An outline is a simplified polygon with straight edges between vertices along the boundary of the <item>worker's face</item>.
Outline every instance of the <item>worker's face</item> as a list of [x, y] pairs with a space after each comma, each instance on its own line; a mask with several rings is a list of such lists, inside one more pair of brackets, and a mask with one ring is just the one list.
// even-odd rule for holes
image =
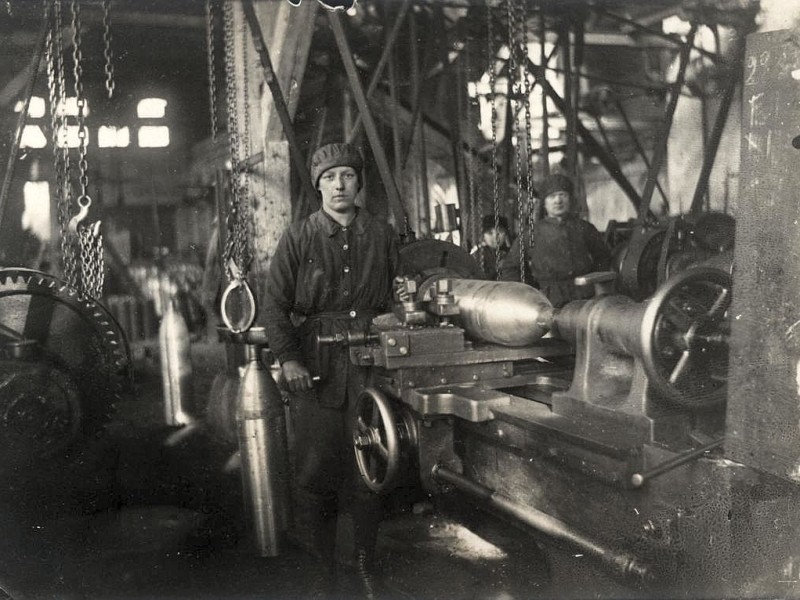
[[345, 166], [337, 166], [327, 170], [320, 176], [318, 187], [322, 197], [323, 208], [329, 212], [342, 213], [351, 213], [354, 209], [356, 196], [358, 192], [358, 175], [353, 167]]
[[505, 229], [501, 227], [497, 228], [492, 228], [484, 232], [483, 236], [485, 245], [496, 250], [499, 246], [507, 245], [508, 235]]
[[548, 217], [563, 217], [569, 212], [571, 200], [569, 192], [563, 191], [558, 191], [548, 195], [544, 200], [544, 205], [545, 211]]

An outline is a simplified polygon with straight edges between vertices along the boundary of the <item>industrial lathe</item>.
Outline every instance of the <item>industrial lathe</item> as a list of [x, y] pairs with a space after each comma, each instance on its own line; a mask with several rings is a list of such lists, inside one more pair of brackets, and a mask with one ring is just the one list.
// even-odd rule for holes
[[[576, 283], [595, 286], [596, 296], [555, 309], [537, 289], [521, 283], [468, 279], [437, 265], [406, 279], [393, 312], [376, 318], [368, 330], [319, 338], [320, 344], [347, 344], [352, 362], [372, 368], [372, 384], [359, 397], [354, 435], [355, 456], [364, 482], [376, 492], [385, 492], [406, 481], [410, 471], [429, 495], [459, 494], [524, 527], [573, 560], [570, 570], [583, 563], [650, 594], [749, 594], [793, 581], [798, 547], [798, 490], [793, 484], [725, 457], [730, 332], [738, 321], [731, 313], [731, 267], [696, 265], [673, 275], [644, 303], [608, 292], [615, 273], [591, 274]], [[404, 248], [407, 262], [424, 263], [413, 244]], [[421, 254], [435, 255], [430, 240]]]

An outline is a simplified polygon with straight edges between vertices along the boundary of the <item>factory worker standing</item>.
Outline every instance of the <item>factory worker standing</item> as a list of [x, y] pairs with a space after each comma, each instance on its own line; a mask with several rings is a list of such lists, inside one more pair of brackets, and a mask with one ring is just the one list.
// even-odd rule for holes
[[[610, 261], [610, 252], [597, 229], [574, 213], [572, 181], [563, 174], [555, 174], [544, 180], [541, 190], [545, 215], [515, 240], [507, 255], [500, 265], [498, 279], [520, 281], [523, 268], [526, 275], [525, 280], [541, 289], [555, 307], [560, 307], [572, 300], [591, 297], [593, 290], [589, 288], [580, 288], [574, 285], [574, 278], [593, 272], [608, 270]], [[519, 243], [525, 238], [524, 258], [521, 262]]]
[[321, 594], [336, 593], [335, 570], [337, 515], [343, 506], [352, 516], [354, 530], [356, 583], [366, 597], [374, 596], [372, 566], [377, 531], [382, 515], [382, 498], [369, 490], [358, 475], [352, 443], [355, 401], [367, 383], [368, 370], [351, 364], [346, 346], [315, 347], [316, 336], [364, 330], [375, 315], [390, 308], [392, 283], [397, 270], [398, 254], [396, 235], [388, 224], [355, 205], [356, 197], [363, 184], [363, 160], [358, 149], [347, 143], [332, 143], [319, 148], [312, 157], [311, 178], [321, 195], [322, 209], [287, 228], [272, 258], [266, 286], [264, 320], [270, 347], [280, 363], [285, 386], [289, 390], [294, 442], [293, 446], [295, 535], [322, 561], [323, 574], [315, 584]]

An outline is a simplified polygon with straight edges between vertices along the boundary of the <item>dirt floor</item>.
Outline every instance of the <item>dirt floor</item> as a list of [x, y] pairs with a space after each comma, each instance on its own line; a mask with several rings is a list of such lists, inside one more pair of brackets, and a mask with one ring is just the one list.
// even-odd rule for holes
[[[278, 558], [257, 558], [247, 531], [239, 471], [230, 468], [233, 449], [202, 426], [186, 435], [163, 425], [161, 383], [155, 346], [135, 347], [136, 367], [135, 392], [118, 406], [113, 420], [100, 437], [86, 441], [67, 457], [21, 467], [5, 475], [0, 497], [0, 586], [10, 598], [106, 599], [119, 598], [165, 599], [192, 598], [301, 598], [307, 587], [311, 560], [289, 543]], [[379, 535], [378, 560], [387, 598], [447, 599], [592, 598], [626, 595], [617, 586], [596, 573], [586, 559], [563, 550], [543, 553], [531, 535], [452, 498], [433, 501], [416, 490], [404, 490], [389, 499], [389, 512]], [[193, 345], [194, 396], [205, 402], [215, 376], [224, 366], [223, 347], [215, 341], [199, 341]]]

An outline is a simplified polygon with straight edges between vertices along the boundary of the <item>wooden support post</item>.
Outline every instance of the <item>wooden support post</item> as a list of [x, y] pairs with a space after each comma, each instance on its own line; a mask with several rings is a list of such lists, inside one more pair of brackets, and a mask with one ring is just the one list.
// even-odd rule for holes
[[[403, 4], [401, 5], [395, 18], [391, 29], [386, 37], [381, 55], [377, 64], [374, 70], [366, 91], [366, 99], [370, 99], [380, 81], [384, 69], [388, 63], [392, 53], [402, 25], [411, 5], [411, 0], [403, 0]], [[353, 142], [356, 138], [360, 136], [363, 129], [363, 121], [360, 115], [358, 115], [348, 138], [348, 142]]]
[[[541, 156], [543, 175], [546, 179], [550, 174], [549, 149], [549, 125], [548, 96], [542, 87], [542, 126], [541, 149]], [[546, 28], [544, 12], [540, 10], [539, 14], [540, 36], [540, 59], [545, 69], [548, 67], [549, 57], [546, 57]]]
[[250, 29], [254, 46], [260, 61], [265, 81], [272, 94], [275, 109], [288, 142], [293, 164], [297, 171], [306, 194], [310, 198], [316, 197], [315, 189], [309, 173], [305, 168], [305, 163], [295, 135], [290, 114], [277, 78], [269, 52], [256, 14], [251, 0], [242, 0], [241, 6]]
[[355, 100], [363, 120], [368, 139], [384, 186], [389, 200], [390, 212], [397, 230], [402, 233], [405, 227], [407, 213], [403, 206], [401, 199], [384, 151], [360, 81], [355, 63], [353, 59], [340, 17], [337, 11], [328, 11], [327, 15], [349, 80], [351, 85]]
[[566, 120], [567, 169], [570, 174], [577, 175], [577, 114], [575, 110], [575, 101], [572, 94], [578, 95], [578, 91], [574, 89], [569, 23], [565, 21], [562, 25], [561, 36], [562, 61], [564, 72], [564, 97], [565, 109], [564, 116]]
[[[618, 97], [614, 96], [614, 101], [617, 109], [622, 117], [633, 143], [645, 166], [649, 170], [650, 168], [650, 162], [635, 130], [621, 102]], [[656, 185], [662, 197], [663, 202], [668, 212], [669, 210], [669, 202], [667, 196], [658, 180], [656, 180]]]
[[[609, 155], [581, 122], [577, 119], [576, 123], [577, 131], [588, 151], [598, 158], [601, 163], [626, 194], [638, 212], [641, 203], [641, 199], [638, 193], [624, 175], [618, 161]], [[532, 72], [546, 94], [560, 112], [564, 113], [567, 109], [566, 102], [553, 88], [546, 79], [543, 67], [535, 64], [528, 59], [527, 63]]]
[[408, 148], [401, 158], [405, 164], [412, 142], [416, 139], [419, 145], [418, 158], [418, 173], [420, 193], [417, 199], [417, 231], [420, 238], [426, 238], [430, 236], [431, 227], [430, 222], [430, 205], [427, 174], [427, 160], [424, 135], [424, 124], [419, 120], [421, 85], [416, 20], [413, 11], [409, 16], [409, 38], [411, 78], [413, 104], [413, 112], [417, 117], [411, 119], [411, 134]]
[[734, 97], [736, 88], [740, 80], [742, 60], [745, 48], [745, 33], [740, 33], [734, 53], [734, 59], [730, 69], [730, 75], [723, 94], [705, 152], [703, 163], [689, 212], [696, 213], [702, 211], [702, 203], [708, 189], [708, 183], [731, 105]]
[[642, 194], [642, 202], [637, 219], [637, 225], [641, 226], [644, 221], [646, 211], [649, 207], [657, 178], [662, 165], [666, 157], [668, 138], [678, 100], [685, 80], [686, 70], [691, 49], [697, 26], [697, 22], [692, 22], [691, 28], [687, 36], [685, 44], [681, 49], [679, 63], [679, 72], [676, 80], [672, 87], [672, 91], [666, 111], [662, 128], [657, 137], [655, 148], [651, 164]]

